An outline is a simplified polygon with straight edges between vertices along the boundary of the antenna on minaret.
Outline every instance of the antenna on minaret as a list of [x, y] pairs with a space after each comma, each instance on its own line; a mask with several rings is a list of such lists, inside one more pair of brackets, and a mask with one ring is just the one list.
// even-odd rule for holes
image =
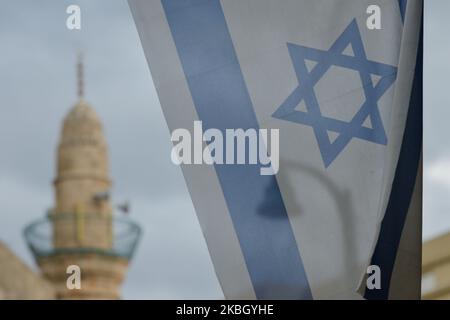
[[78, 94], [78, 98], [81, 99], [84, 97], [84, 73], [83, 56], [81, 52], [78, 54], [77, 73], [77, 78]]

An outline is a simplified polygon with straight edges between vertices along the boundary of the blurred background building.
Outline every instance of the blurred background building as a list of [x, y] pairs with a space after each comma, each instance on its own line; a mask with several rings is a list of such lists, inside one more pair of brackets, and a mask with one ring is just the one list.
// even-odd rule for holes
[[[36, 298], [53, 299], [120, 299], [120, 286], [124, 279], [128, 265], [139, 239], [140, 227], [128, 218], [114, 217], [109, 195], [111, 184], [108, 161], [107, 146], [100, 120], [92, 107], [84, 99], [83, 67], [81, 58], [78, 65], [78, 101], [69, 112], [64, 121], [57, 153], [57, 175], [54, 181], [55, 197], [55, 204], [44, 219], [32, 223], [25, 228], [24, 235], [28, 245], [42, 274], [35, 274], [4, 246], [0, 246], [0, 294], [5, 298], [32, 299]], [[79, 266], [81, 273], [81, 289], [67, 287], [67, 280], [72, 272], [67, 273], [68, 266]], [[128, 206], [121, 205], [122, 212], [128, 211]]]
[[[114, 208], [129, 201], [133, 204], [129, 216], [138, 221], [144, 231], [121, 286], [121, 298], [126, 299], [223, 299], [223, 294], [216, 276], [201, 229], [180, 168], [172, 163], [170, 155], [173, 146], [138, 34], [126, 0], [74, 0], [68, 1], [46, 0], [22, 0], [18, 1], [3, 1], [0, 13], [0, 37], [2, 41], [2, 58], [0, 62], [0, 111], [0, 178], [0, 240], [33, 271], [40, 270], [22, 235], [23, 228], [35, 219], [44, 218], [47, 208], [59, 209], [55, 196], [55, 188], [51, 184], [58, 175], [55, 169], [55, 150], [61, 141], [61, 128], [70, 108], [78, 101], [75, 82], [74, 52], [81, 51], [85, 53], [85, 100], [93, 107], [103, 123], [103, 134], [108, 144], [109, 176], [114, 182], [111, 187], [109, 205]], [[66, 25], [68, 5], [78, 5], [81, 10], [81, 29], [69, 30]], [[119, 232], [126, 225], [113, 222], [113, 234]], [[52, 224], [47, 223], [38, 228], [49, 234]], [[87, 214], [89, 208], [78, 207]], [[45, 240], [50, 249], [53, 242]], [[118, 241], [113, 242], [113, 248], [118, 246]]]
[[422, 299], [437, 299], [450, 300], [450, 233], [446, 233], [431, 240], [427, 241], [423, 244], [422, 267]]
[[42, 276], [33, 271], [7, 247], [2, 243], [0, 241], [0, 300], [11, 299], [52, 299], [56, 298], [55, 288]]

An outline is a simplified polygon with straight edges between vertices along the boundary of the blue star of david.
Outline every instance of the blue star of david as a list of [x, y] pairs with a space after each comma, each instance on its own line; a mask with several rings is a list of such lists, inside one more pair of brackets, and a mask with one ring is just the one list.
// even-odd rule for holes
[[[289, 96], [273, 114], [272, 117], [301, 124], [311, 126], [315, 135], [325, 167], [329, 166], [345, 148], [353, 138], [357, 138], [382, 145], [387, 145], [387, 138], [378, 107], [378, 101], [396, 80], [397, 67], [368, 60], [365, 51], [356, 20], [353, 20], [328, 51], [310, 48], [299, 45], [288, 43], [288, 48], [299, 84]], [[314, 88], [317, 83], [333, 65], [357, 71], [360, 76], [365, 97], [365, 100], [361, 107], [349, 122], [331, 118], [322, 115]], [[305, 60], [314, 61], [318, 63], [309, 72]], [[343, 54], [348, 45], [352, 46], [354, 56]], [[307, 111], [294, 110], [303, 100]], [[327, 132], [333, 132], [338, 134], [333, 142], [329, 137]], [[375, 75], [381, 77], [375, 85], [370, 75]], [[372, 129], [363, 125], [368, 118], [371, 120]]]

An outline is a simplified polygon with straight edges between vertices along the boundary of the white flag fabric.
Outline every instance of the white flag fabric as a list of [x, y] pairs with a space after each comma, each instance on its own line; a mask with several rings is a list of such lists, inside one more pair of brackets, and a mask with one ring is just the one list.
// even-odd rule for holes
[[[422, 38], [422, 0], [129, 0], [130, 6], [170, 131], [182, 128], [193, 131], [195, 121], [202, 121], [203, 130], [216, 129], [225, 134], [226, 129], [278, 129], [280, 160], [277, 175], [261, 175], [262, 164], [182, 164], [183, 173], [219, 280], [226, 298], [237, 299], [403, 299], [420, 297], [421, 247]], [[368, 22], [374, 5], [380, 8], [381, 29], [368, 28]]]

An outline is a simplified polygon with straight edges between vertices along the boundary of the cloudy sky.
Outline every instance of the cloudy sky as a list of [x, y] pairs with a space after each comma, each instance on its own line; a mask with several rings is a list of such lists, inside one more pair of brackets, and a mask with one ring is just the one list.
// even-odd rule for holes
[[[222, 296], [180, 169], [172, 164], [169, 159], [171, 145], [168, 129], [164, 120], [129, 8], [125, 0], [91, 1], [20, 0], [16, 1], [3, 1], [0, 16], [1, 57], [0, 62], [0, 151], [0, 240], [4, 242], [32, 267], [33, 261], [22, 238], [22, 229], [29, 222], [44, 217], [45, 211], [53, 205], [53, 192], [51, 182], [55, 174], [55, 151], [63, 118], [76, 100], [75, 64], [77, 51], [84, 51], [86, 68], [86, 98], [95, 108], [102, 120], [110, 149], [111, 172], [114, 182], [112, 193], [114, 204], [130, 199], [132, 207], [131, 216], [143, 226], [144, 234], [123, 289], [123, 298], [218, 298]], [[425, 134], [424, 154], [425, 162], [424, 197], [424, 235], [426, 239], [450, 230], [450, 146], [446, 133], [450, 102], [445, 75], [450, 72], [450, 42], [442, 39], [450, 30], [450, 23], [446, 16], [450, 9], [450, 0], [434, 0], [426, 2], [425, 100], [424, 120]], [[82, 9], [82, 31], [70, 31], [65, 27], [66, 7], [70, 4], [79, 4]]]
[[[20, 1], [2, 2], [0, 14], [0, 38], [2, 42], [0, 65], [0, 99], [1, 103], [0, 132], [0, 201], [2, 209], [0, 216], [0, 238], [32, 266], [33, 261], [24, 243], [21, 232], [26, 223], [45, 216], [45, 211], [53, 205], [53, 191], [51, 182], [55, 174], [55, 151], [63, 118], [76, 100], [75, 64], [77, 52], [81, 49], [85, 54], [86, 97], [101, 117], [110, 149], [111, 174], [114, 181], [112, 196], [114, 202], [118, 203], [128, 199], [131, 203], [131, 217], [142, 225], [144, 234], [123, 289], [124, 298], [218, 298], [222, 296], [180, 169], [170, 162], [171, 145], [169, 131], [164, 120], [130, 11], [125, 0], [103, 1]], [[65, 10], [69, 4], [79, 4], [82, 9], [82, 31], [69, 31], [65, 26], [66, 15]]]
[[424, 78], [424, 214], [424, 238], [427, 239], [450, 230], [450, 144], [448, 138], [448, 127], [447, 120], [450, 116], [450, 108], [449, 83], [446, 79], [446, 75], [450, 73], [450, 42], [446, 38], [450, 30], [450, 22], [446, 16], [450, 9], [450, 0], [425, 1], [425, 27]]

